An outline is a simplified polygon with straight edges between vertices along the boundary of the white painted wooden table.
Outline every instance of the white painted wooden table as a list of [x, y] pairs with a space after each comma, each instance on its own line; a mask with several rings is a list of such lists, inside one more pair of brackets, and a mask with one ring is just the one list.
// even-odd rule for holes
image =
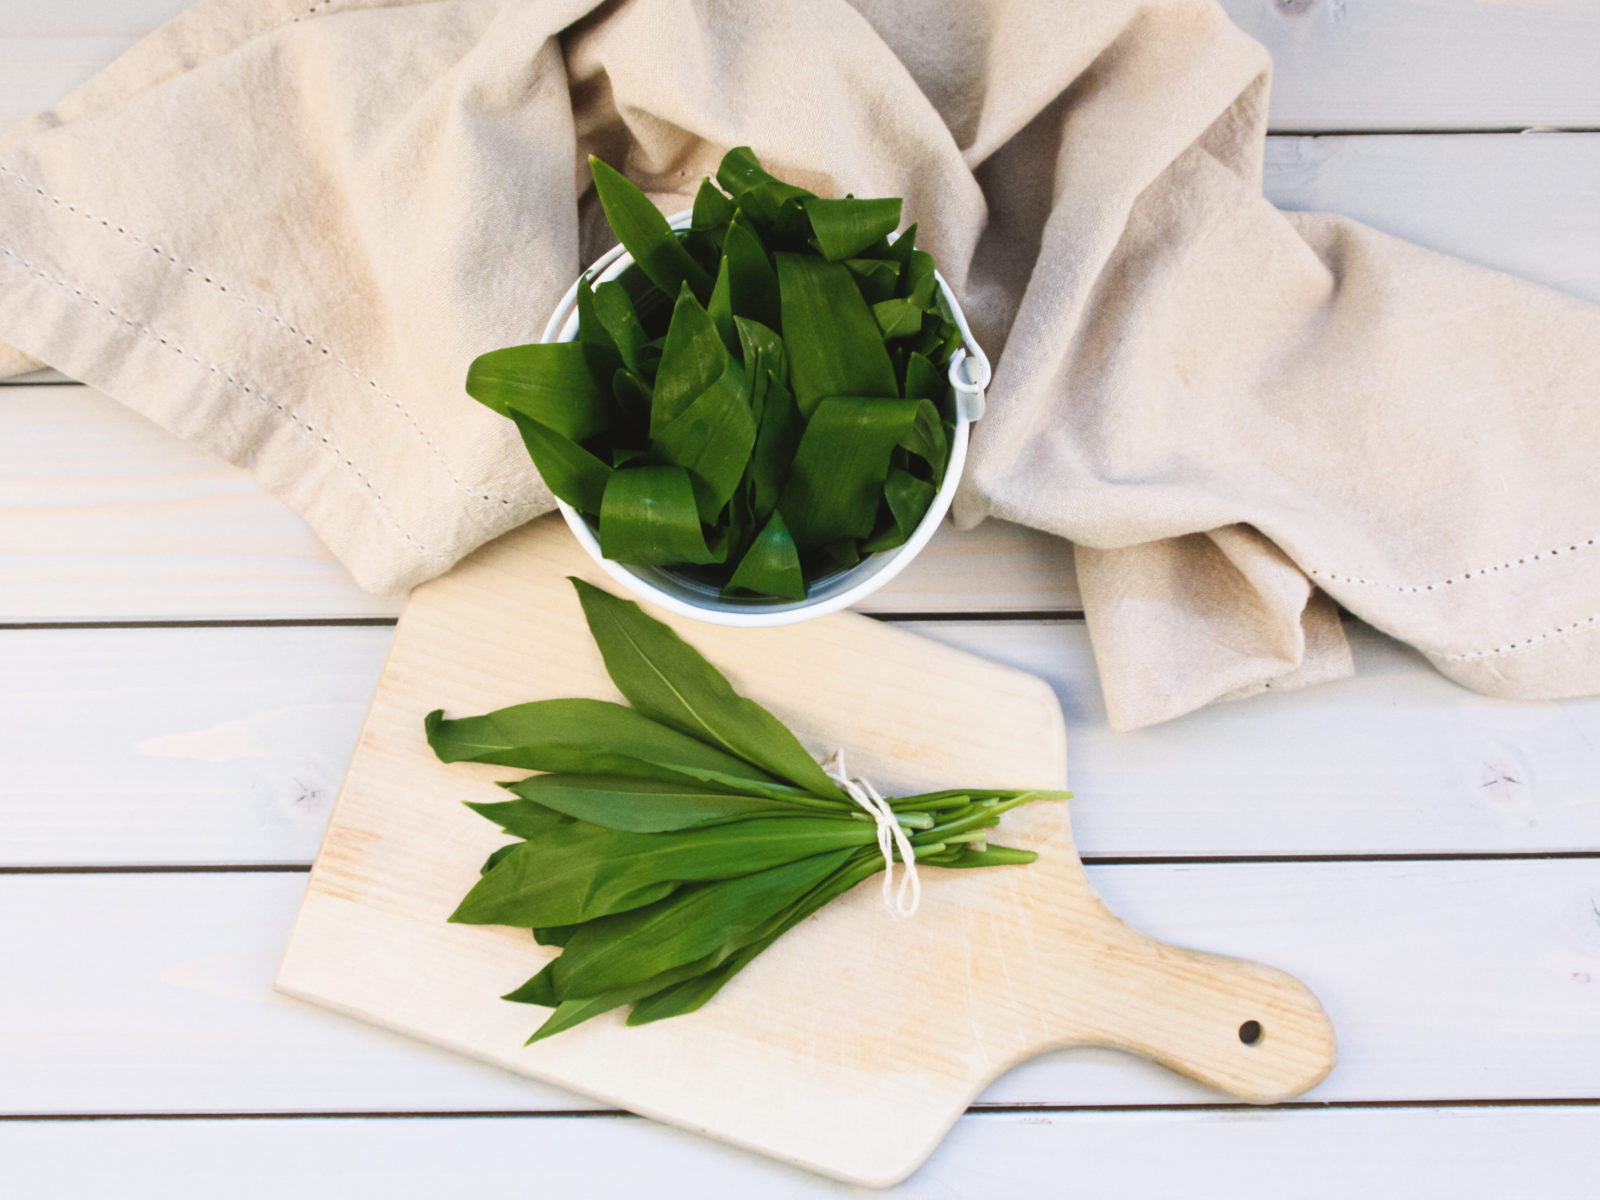
[[[790, 1196], [847, 1190], [275, 997], [268, 983], [399, 607], [358, 592], [299, 521], [245, 478], [87, 389], [47, 380], [0, 389], [0, 1107], [0, 1193], [6, 1197], [555, 1195]], [[1441, 680], [1407, 649], [1356, 628], [1357, 678], [1316, 691], [1236, 702], [1133, 736], [1107, 732], [1064, 545], [993, 524], [973, 534], [943, 536], [872, 608], [923, 633], [1048, 676], [1071, 722], [1077, 835], [1095, 881], [1115, 910], [1162, 938], [1266, 960], [1296, 973], [1321, 995], [1340, 1032], [1342, 1063], [1302, 1104], [1242, 1110], [1150, 1066], [1107, 1054], [1063, 1054], [1028, 1064], [994, 1085], [903, 1193], [914, 1196], [1553, 1197], [1600, 1195], [1600, 702], [1492, 703]], [[1600, 5], [1587, 0], [1227, 0], [1237, 21], [1272, 47], [1277, 64], [1267, 188], [1282, 206], [1340, 210], [1415, 240], [1600, 301]], [[0, 5], [0, 121], [48, 105], [185, 4], [185, 0], [4, 0]]]

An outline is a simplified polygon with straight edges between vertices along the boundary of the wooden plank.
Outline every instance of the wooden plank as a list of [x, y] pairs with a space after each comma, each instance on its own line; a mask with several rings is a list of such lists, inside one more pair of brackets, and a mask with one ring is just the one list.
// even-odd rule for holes
[[[1418, 244], [1551, 286], [1586, 300], [1600, 301], [1600, 134], [1528, 133], [1524, 134], [1437, 136], [1274, 137], [1267, 142], [1264, 188], [1269, 199], [1284, 209], [1337, 212]], [[1600, 99], [1600, 86], [1590, 92]]]
[[[1301, 130], [1506, 128], [1535, 126], [1590, 127], [1600, 125], [1600, 94], [1592, 84], [1600, 68], [1600, 14], [1584, 0], [1521, 0], [1513, 5], [1474, 0], [1222, 0], [1233, 20], [1270, 50], [1275, 64], [1271, 119], [1275, 129]], [[0, 122], [48, 107], [187, 4], [187, 0], [12, 0], [0, 22]]]
[[[0, 876], [0, 911], [28, 916], [0, 925], [0, 953], [9, 980], [0, 1000], [0, 1113], [536, 1111], [590, 1107], [564, 1093], [292, 1001], [270, 990], [276, 963], [306, 881], [299, 874], [218, 873]], [[1307, 1099], [1318, 1101], [1405, 1101], [1600, 1098], [1594, 1064], [1600, 1057], [1595, 991], [1600, 984], [1600, 892], [1593, 860], [1092, 866], [1090, 876], [1113, 911], [1167, 941], [1276, 963], [1312, 985], [1326, 1005], [1340, 1038], [1340, 1065]], [[1009, 1073], [984, 1093], [983, 1103], [1073, 1105], [1212, 1104], [1219, 1094], [1126, 1055], [1092, 1050], [1048, 1054]]]
[[1538, 126], [1592, 128], [1600, 124], [1600, 10], [1585, 0], [1332, 0], [1221, 0], [1240, 28], [1267, 46], [1274, 60], [1270, 123], [1277, 130], [1388, 130], [1524, 128]]
[[[1600, 851], [1600, 699], [1520, 705], [1490, 701], [1446, 681], [1408, 650], [1362, 627], [1353, 628], [1358, 677], [1318, 688], [1221, 705], [1151, 729], [1120, 735], [1107, 729], [1086, 631], [1079, 623], [952, 622], [913, 623], [916, 632], [1047, 677], [1064, 704], [1072, 750], [1073, 822], [1080, 848], [1088, 856], [1156, 857]], [[10, 738], [0, 785], [0, 866], [254, 863], [306, 865], [313, 856], [391, 636], [388, 627], [0, 630], [0, 728], [28, 733]]]
[[[862, 1192], [641, 1119], [610, 1115], [593, 1117], [379, 1118], [29, 1122], [0, 1124], [0, 1155], [23, 1190], [64, 1200], [167, 1200], [174, 1195], [226, 1195], [235, 1200], [275, 1200], [301, 1195], [383, 1196], [388, 1200], [435, 1200], [442, 1195], [518, 1195], [528, 1191], [598, 1200], [827, 1197], [862, 1196]], [[1600, 1138], [1600, 1107], [1439, 1108], [1393, 1110], [983, 1113], [965, 1116], [925, 1168], [893, 1193], [905, 1200], [980, 1200], [1003, 1195], [1042, 1195], [1046, 1179], [1083, 1195], [1196, 1200], [1344, 1200], [1361, 1194], [1474, 1200], [1587, 1195], [1593, 1186], [1593, 1147]]]
[[[246, 473], [173, 436], [104, 395], [73, 384], [0, 389], [0, 622], [395, 616], [403, 598], [372, 596], [358, 589], [302, 520], [259, 489]], [[1069, 545], [1055, 537], [1000, 522], [964, 534], [947, 526], [902, 574], [860, 606], [863, 611], [905, 612], [1074, 610], [1079, 607]]]

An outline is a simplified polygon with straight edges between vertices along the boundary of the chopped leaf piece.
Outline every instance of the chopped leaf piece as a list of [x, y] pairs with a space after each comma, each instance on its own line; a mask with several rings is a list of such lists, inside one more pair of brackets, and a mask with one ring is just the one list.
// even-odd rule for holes
[[540, 477], [553, 494], [566, 503], [581, 511], [596, 511], [600, 506], [612, 469], [577, 443], [514, 410], [511, 415]]
[[612, 230], [640, 268], [656, 286], [671, 295], [676, 295], [681, 286], [688, 286], [699, 295], [709, 295], [712, 279], [683, 246], [665, 218], [644, 193], [622, 175], [592, 155], [589, 163], [601, 204]]
[[703, 564], [718, 561], [717, 555], [707, 546], [701, 526], [695, 491], [688, 472], [679, 466], [630, 466], [614, 470], [606, 485], [600, 509], [599, 539], [604, 555], [617, 561], [647, 565], [685, 563]]
[[779, 511], [774, 509], [736, 568], [726, 587], [727, 592], [742, 589], [796, 601], [805, 599], [807, 590], [797, 549]]
[[524, 345], [492, 351], [478, 357], [470, 366], [466, 384], [468, 395], [506, 417], [514, 410], [575, 441], [583, 441], [609, 428], [617, 415], [608, 384], [618, 364], [615, 353], [589, 343], [575, 342]]
[[901, 217], [901, 201], [897, 199], [826, 199], [812, 198], [804, 201], [804, 209], [823, 255], [829, 262], [837, 262], [860, 254], [897, 228]]
[[783, 489], [779, 507], [799, 549], [805, 551], [842, 538], [870, 537], [893, 450], [906, 437], [917, 417], [918, 401], [834, 396], [821, 401], [803, 433], [791, 472]]
[[810, 419], [819, 401], [826, 396], [894, 396], [898, 394], [894, 370], [877, 325], [847, 267], [808, 256], [780, 252], [776, 257], [781, 297], [783, 334], [790, 361], [793, 392], [802, 415]]

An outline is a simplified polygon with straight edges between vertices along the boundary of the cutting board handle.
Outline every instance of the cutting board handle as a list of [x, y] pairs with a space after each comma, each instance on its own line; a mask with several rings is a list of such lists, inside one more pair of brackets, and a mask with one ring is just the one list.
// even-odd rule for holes
[[1122, 925], [1125, 934], [1103, 948], [1110, 960], [1103, 964], [1117, 982], [1112, 1001], [1100, 1015], [1105, 1024], [1105, 1044], [1126, 1049], [1252, 1103], [1273, 1103], [1299, 1095], [1321, 1081], [1336, 1062], [1334, 1030], [1319, 1001], [1304, 984], [1285, 972], [1258, 963], [1171, 946]]

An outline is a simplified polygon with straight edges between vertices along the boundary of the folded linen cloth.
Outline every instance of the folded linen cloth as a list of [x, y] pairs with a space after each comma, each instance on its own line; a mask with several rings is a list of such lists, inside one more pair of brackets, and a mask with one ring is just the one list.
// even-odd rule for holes
[[777, 173], [824, 194], [901, 195], [998, 367], [956, 512], [965, 524], [992, 514], [1071, 538], [1112, 722], [1123, 729], [1171, 717], [1216, 699], [1333, 678], [1351, 670], [1335, 602], [1416, 647], [1452, 679], [1502, 697], [1561, 697], [1600, 689], [1600, 308], [1410, 246], [1334, 216], [1278, 213], [1260, 195], [1270, 60], [1208, 0], [856, 0], [204, 0], [59, 105], [0, 136], [0, 362], [0, 375], [48, 362], [244, 467], [305, 517], [366, 588], [394, 592], [436, 574], [481, 543], [552, 506], [508, 424], [462, 395], [466, 364], [481, 351], [530, 339], [605, 233], [582, 164], [591, 151], [627, 170], [669, 210], [683, 207], [727, 147], [747, 143]]

